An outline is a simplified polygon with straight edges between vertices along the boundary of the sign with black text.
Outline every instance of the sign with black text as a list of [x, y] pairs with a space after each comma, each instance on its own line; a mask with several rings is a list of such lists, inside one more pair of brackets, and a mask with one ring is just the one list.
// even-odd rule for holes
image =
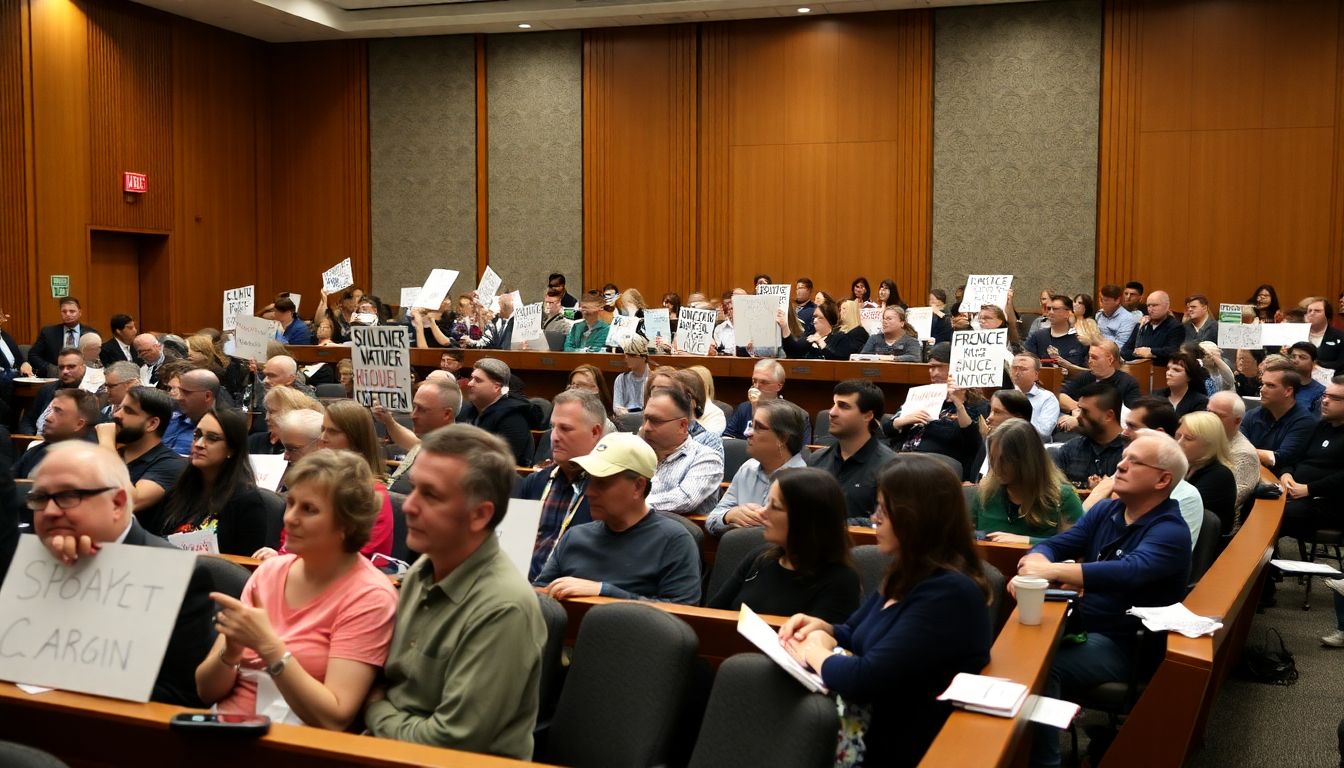
[[1010, 358], [1007, 343], [1007, 329], [954, 331], [951, 351], [949, 379], [956, 388], [999, 388], [1002, 384], [1005, 362]]
[[248, 286], [226, 290], [223, 296], [222, 330], [227, 332], [236, 329], [236, 317], [240, 315], [252, 315], [254, 311], [254, 286]]
[[409, 355], [408, 329], [403, 326], [378, 326], [364, 327], [352, 326], [352, 358], [354, 385], [354, 399], [366, 408], [378, 404], [390, 411], [409, 412], [412, 397]]

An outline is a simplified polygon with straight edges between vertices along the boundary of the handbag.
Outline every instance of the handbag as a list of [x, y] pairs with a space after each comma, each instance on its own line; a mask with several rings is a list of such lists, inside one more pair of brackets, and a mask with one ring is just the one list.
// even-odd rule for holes
[[1299, 676], [1293, 654], [1287, 650], [1280, 633], [1275, 629], [1267, 627], [1262, 634], [1260, 643], [1248, 642], [1232, 672], [1239, 678], [1258, 683], [1289, 686], [1295, 683]]

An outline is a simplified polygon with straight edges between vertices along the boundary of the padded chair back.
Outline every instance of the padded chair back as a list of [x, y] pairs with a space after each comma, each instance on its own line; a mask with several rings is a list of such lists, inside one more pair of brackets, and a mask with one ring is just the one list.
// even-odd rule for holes
[[258, 490], [262, 498], [265, 509], [266, 532], [265, 537], [265, 546], [275, 549], [279, 548], [281, 535], [284, 525], [283, 521], [286, 503], [284, 498], [275, 492], [259, 488]]
[[959, 482], [963, 477], [965, 470], [961, 462], [954, 458], [943, 454], [929, 452], [922, 455], [931, 457], [941, 462], [954, 472], [954, 473]]
[[861, 581], [862, 593], [862, 600], [880, 589], [882, 579], [892, 559], [882, 553], [877, 545], [869, 544], [857, 546], [851, 549], [851, 556]]
[[723, 479], [730, 482], [739, 469], [748, 460], [746, 439], [722, 437], [724, 466], [723, 473]]
[[618, 431], [630, 433], [635, 433], [639, 430], [643, 423], [643, 412], [632, 412], [619, 415], [615, 417], [614, 421]]
[[773, 768], [823, 768], [834, 764], [839, 724], [835, 705], [829, 698], [810, 692], [791, 678], [763, 654], [737, 654], [719, 666], [697, 742], [689, 764], [693, 768], [715, 768], [734, 765], [767, 765]]
[[[677, 717], [689, 684], [698, 649], [698, 637], [684, 621], [655, 608], [630, 602], [596, 606], [585, 614], [574, 647], [569, 668], [552, 721], [544, 754], [534, 756], [538, 761], [589, 768], [648, 766], [666, 764]], [[604, 723], [617, 723], [618, 727], [599, 727]]]
[[316, 397], [320, 399], [343, 399], [347, 397], [345, 389], [343, 385], [339, 383], [323, 383], [316, 385], [315, 390]]
[[1077, 433], [1056, 429], [1053, 433], [1051, 438], [1051, 442], [1056, 443], [1066, 443], [1079, 435]]
[[1191, 566], [1188, 583], [1189, 588], [1193, 588], [1212, 565], [1218, 554], [1221, 535], [1221, 521], [1215, 513], [1205, 508], [1203, 515], [1203, 521], [1200, 532], [1194, 544], [1191, 556]]
[[543, 650], [539, 690], [540, 694], [538, 718], [539, 723], [549, 721], [553, 713], [559, 695], [563, 669], [562, 658], [563, 642], [567, 626], [567, 613], [562, 605], [554, 599], [544, 594], [538, 594], [539, 603], [547, 631], [547, 639]]
[[734, 411], [733, 406], [731, 406], [725, 401], [715, 399], [711, 401], [719, 408], [726, 418], [731, 416]]
[[395, 492], [389, 492], [393, 521], [393, 538], [391, 552], [392, 557], [412, 564], [418, 557], [418, 553], [409, 550], [406, 541], [407, 530], [403, 507], [408, 495]]
[[1005, 576], [997, 567], [986, 561], [982, 561], [983, 572], [990, 588], [990, 594], [989, 615], [992, 627], [998, 628], [1006, 597], [1007, 580]]
[[969, 486], [963, 486], [963, 493], [968, 515], [973, 521], [973, 517], [971, 511], [979, 490], [977, 485], [971, 485]]
[[831, 435], [829, 425], [829, 409], [825, 409], [817, 412], [813, 428], [812, 439], [812, 443], [816, 445], [827, 446], [836, 444], [837, 440]]
[[748, 556], [764, 544], [763, 528], [758, 526], [730, 530], [721, 537], [716, 553], [714, 564], [709, 575], [709, 580], [702, 601], [707, 604], [709, 599], [719, 591]]
[[533, 456], [533, 464], [541, 464], [542, 462], [553, 458], [553, 452], [551, 440], [551, 430], [547, 429], [538, 437]]
[[567, 333], [557, 330], [545, 330], [543, 333], [550, 351], [563, 352]]
[[[240, 598], [244, 587], [251, 573], [247, 568], [220, 557], [202, 555], [197, 557], [197, 562], [205, 568], [211, 580], [213, 590], [223, 593], [235, 598]], [[0, 765], [8, 765], [1, 758]]]
[[9, 768], [68, 768], [68, 764], [47, 752], [31, 747], [7, 741], [0, 741], [0, 765]]
[[682, 525], [693, 537], [697, 550], [701, 556], [701, 564], [703, 569], [703, 560], [705, 533], [703, 528], [690, 520], [678, 514], [658, 512], [658, 514], [675, 521]]
[[542, 417], [542, 423], [549, 428], [551, 414], [553, 409], [553, 403], [548, 399], [540, 397], [529, 397], [528, 400], [541, 409]]

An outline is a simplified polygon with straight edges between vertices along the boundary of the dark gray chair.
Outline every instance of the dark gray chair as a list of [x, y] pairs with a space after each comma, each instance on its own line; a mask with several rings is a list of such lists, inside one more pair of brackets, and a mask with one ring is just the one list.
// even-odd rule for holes
[[700, 562], [703, 573], [704, 561], [704, 551], [705, 531], [701, 526], [678, 514], [658, 512], [656, 513], [680, 523], [691, 534], [701, 558]]
[[551, 430], [547, 429], [538, 437], [533, 456], [533, 464], [540, 464], [545, 461], [553, 458], [553, 452], [551, 440]]
[[68, 764], [47, 752], [35, 748], [9, 741], [0, 741], [0, 765], [9, 768], [69, 768]]
[[[540, 762], [595, 768], [663, 765], [667, 763], [678, 714], [690, 682], [698, 648], [698, 637], [684, 621], [657, 609], [629, 602], [597, 606], [584, 615], [544, 751], [533, 756]], [[610, 721], [614, 713], [619, 715], [619, 727], [595, 729], [594, 724]]]
[[960, 483], [965, 471], [961, 462], [952, 457], [943, 454], [927, 452], [922, 455], [931, 457], [945, 464], [955, 475]]
[[343, 399], [347, 398], [346, 390], [342, 384], [338, 383], [324, 383], [316, 385], [315, 390], [316, 397], [320, 399]]
[[[218, 557], [206, 555], [199, 555], [196, 560], [206, 569], [212, 583], [212, 589], [235, 598], [240, 598], [244, 587], [251, 573], [247, 568], [225, 559]], [[0, 765], [8, 765], [4, 761], [0, 759]]]
[[391, 557], [412, 564], [420, 555], [409, 549], [406, 540], [407, 533], [405, 516], [403, 509], [407, 496], [401, 493], [389, 492], [389, 496], [392, 508], [393, 526], [393, 538], [391, 550]]
[[813, 427], [812, 438], [812, 444], [816, 445], [827, 446], [836, 444], [837, 440], [831, 435], [829, 425], [829, 409], [817, 411]]
[[265, 546], [275, 549], [279, 549], [281, 538], [281, 532], [284, 526], [285, 498], [274, 492], [259, 487], [258, 491], [261, 495], [265, 510], [266, 531], [265, 536]]
[[693, 768], [717, 768], [721, 766], [769, 765], [773, 768], [824, 768], [834, 764], [839, 724], [835, 703], [825, 696], [809, 692], [762, 654], [738, 654], [726, 660], [718, 669], [698, 739], [689, 764]]
[[738, 470], [748, 459], [746, 443], [745, 439], [723, 437], [722, 441], [724, 452], [724, 462], [723, 479], [730, 482]]
[[1195, 542], [1191, 557], [1191, 566], [1188, 583], [1188, 589], [1193, 589], [1198, 582], [1212, 565], [1218, 554], [1221, 535], [1221, 522], [1215, 513], [1205, 508], [1200, 533]]
[[851, 556], [861, 581], [863, 599], [878, 591], [883, 577], [892, 559], [881, 552], [877, 545], [869, 544], [857, 546], [851, 549]]
[[979, 489], [977, 485], [971, 485], [969, 486], [963, 486], [963, 494], [967, 510], [967, 514], [971, 517], [972, 522], [975, 522], [971, 513], [972, 507]]
[[643, 423], [643, 412], [632, 412], [619, 415], [613, 419], [618, 431], [632, 433], [637, 433]]
[[564, 350], [565, 342], [567, 334], [563, 332], [555, 330], [546, 330], [543, 333], [550, 351], [560, 352]]
[[982, 561], [983, 572], [988, 583], [990, 592], [989, 614], [992, 627], [998, 628], [1006, 597], [1006, 588], [1007, 584], [1005, 576], [997, 567], [986, 561]]
[[734, 412], [734, 408], [724, 401], [716, 399], [712, 400], [712, 401], [722, 412], [726, 418], [731, 417]]
[[745, 559], [764, 544], [763, 528], [758, 526], [730, 530], [725, 533], [720, 540], [702, 602], [706, 604], [725, 584]]
[[564, 669], [562, 658], [563, 643], [567, 626], [567, 613], [563, 606], [553, 598], [539, 593], [538, 598], [543, 617], [547, 630], [547, 640], [543, 649], [539, 694], [538, 729], [542, 730], [552, 717], [560, 691]]
[[553, 408], [553, 403], [548, 399], [540, 397], [529, 397], [528, 400], [541, 409], [542, 417], [542, 423], [546, 425], [550, 425], [550, 418]]

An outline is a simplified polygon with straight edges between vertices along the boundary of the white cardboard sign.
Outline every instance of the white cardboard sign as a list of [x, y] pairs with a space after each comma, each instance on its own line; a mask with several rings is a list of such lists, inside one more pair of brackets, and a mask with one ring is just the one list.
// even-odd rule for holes
[[419, 287], [402, 287], [400, 291], [400, 297], [398, 306], [403, 310], [408, 310], [414, 306], [420, 289]]
[[416, 293], [411, 306], [415, 308], [426, 308], [436, 312], [458, 277], [459, 272], [455, 270], [439, 269], [433, 269], [423, 285]]
[[1270, 347], [1288, 346], [1299, 341], [1309, 341], [1310, 324], [1306, 323], [1261, 323], [1261, 338], [1263, 346]]
[[499, 290], [502, 280], [488, 265], [484, 271], [476, 291], [477, 295], [477, 302], [483, 306], [493, 306], [493, 300]]
[[322, 273], [323, 290], [329, 294], [337, 292], [354, 285], [352, 271], [351, 261], [348, 257]]
[[524, 342], [543, 338], [542, 324], [543, 304], [537, 301], [537, 303], [516, 307], [514, 315], [514, 326], [511, 339], [514, 346]]
[[906, 313], [906, 322], [915, 329], [917, 336], [920, 340], [933, 340], [931, 329], [933, 318], [933, 307], [910, 307]]
[[253, 360], [259, 363], [264, 363], [268, 360], [266, 351], [269, 341], [274, 339], [274, 323], [266, 319], [249, 315], [240, 315], [236, 317], [235, 343], [233, 355], [240, 358]]
[[740, 295], [733, 297], [733, 327], [736, 346], [774, 347], [778, 344], [776, 319], [779, 306], [775, 296], [764, 294], [756, 295]]
[[983, 305], [991, 304], [1005, 308], [1007, 303], [1007, 292], [1011, 287], [1013, 275], [969, 275], [965, 286], [963, 298], [959, 308], [961, 313], [978, 312]]
[[925, 413], [930, 420], [936, 420], [946, 399], [948, 388], [946, 383], [910, 387], [905, 402], [901, 407], [900, 414], [906, 416], [921, 412]]
[[257, 487], [276, 492], [289, 463], [282, 454], [248, 454], [254, 474]]
[[378, 404], [390, 411], [409, 412], [412, 397], [407, 328], [403, 326], [351, 327], [354, 386], [354, 399], [366, 408]]
[[171, 534], [165, 538], [178, 549], [201, 554], [220, 554], [216, 529], [200, 529], [195, 531]]
[[255, 286], [248, 286], [226, 290], [223, 295], [222, 324], [222, 331], [230, 331], [235, 329], [236, 325], [235, 318], [240, 315], [252, 315], [254, 311], [254, 300]]
[[871, 335], [881, 334], [882, 318], [885, 307], [864, 307], [859, 310], [861, 326]]
[[515, 567], [523, 579], [527, 578], [536, 542], [542, 510], [542, 501], [510, 498], [508, 502], [507, 513], [495, 530], [501, 548], [508, 559]]
[[645, 334], [651, 345], [657, 343], [670, 344], [673, 338], [670, 323], [670, 310], [666, 308], [646, 309], [644, 316]]
[[605, 344], [609, 348], [622, 350], [625, 343], [635, 335], [638, 326], [639, 318], [618, 313], [613, 315]]
[[959, 331], [953, 333], [949, 379], [956, 388], [980, 388], [1001, 386], [1005, 363], [1009, 355], [1007, 344], [1007, 329]]
[[706, 355], [713, 342], [712, 336], [717, 314], [714, 309], [698, 309], [684, 306], [679, 314], [678, 339], [678, 347], [684, 352], [697, 355]]
[[102, 389], [105, 384], [105, 370], [101, 368], [86, 367], [86, 372], [78, 388], [96, 395]]
[[789, 305], [791, 286], [787, 284], [767, 284], [765, 285], [756, 285], [756, 295], [769, 295], [775, 297], [778, 303], [777, 310], [789, 310]]
[[1261, 330], [1264, 326], [1260, 324], [1242, 324], [1238, 321], [1237, 323], [1219, 323], [1218, 330], [1217, 344], [1220, 349], [1257, 349], [1263, 347]]
[[21, 536], [0, 596], [0, 679], [141, 702], [148, 702], [195, 564], [195, 556], [171, 549], [106, 543], [95, 556], [81, 558], [72, 566], [66, 566], [49, 553], [36, 535]]

